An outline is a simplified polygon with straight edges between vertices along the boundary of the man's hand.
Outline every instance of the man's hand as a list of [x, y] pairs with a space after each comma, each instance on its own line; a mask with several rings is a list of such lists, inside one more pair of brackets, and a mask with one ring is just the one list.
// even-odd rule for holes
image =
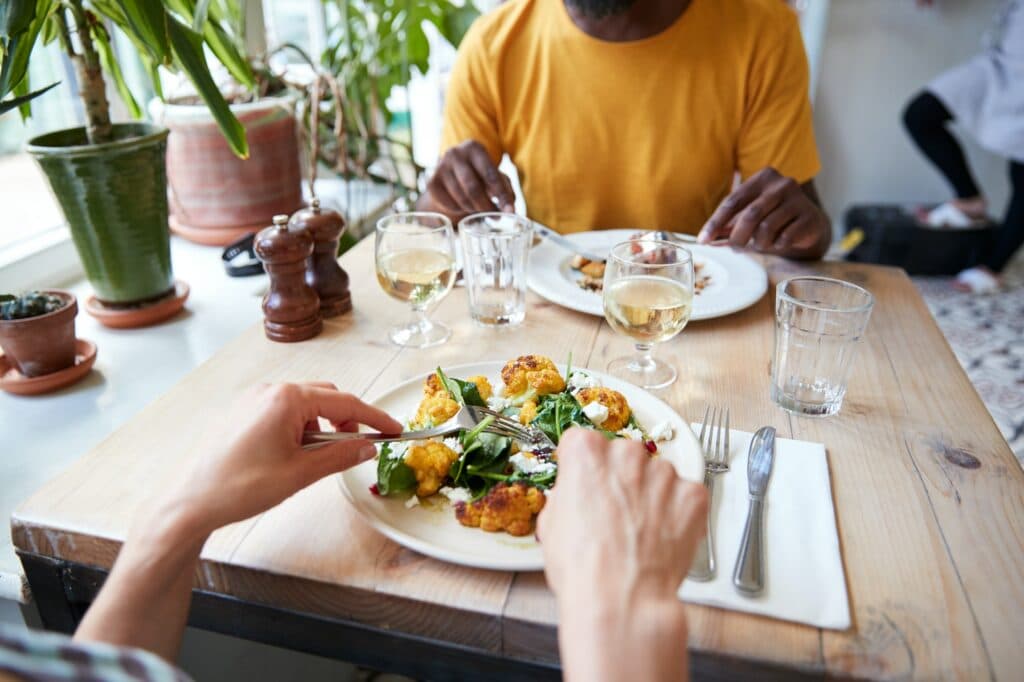
[[725, 238], [731, 246], [740, 247], [750, 244], [758, 251], [791, 258], [814, 259], [823, 256], [831, 241], [831, 227], [829, 219], [822, 209], [812, 182], [801, 186], [791, 178], [784, 177], [772, 168], [767, 168], [752, 176], [733, 191], [719, 206], [701, 230], [698, 239], [702, 244]]
[[564, 433], [558, 449], [559, 478], [538, 521], [538, 535], [544, 551], [546, 580], [558, 599], [562, 661], [568, 679], [590, 680], [643, 679], [685, 679], [687, 669], [685, 616], [676, 593], [690, 567], [697, 543], [704, 533], [708, 499], [703, 486], [681, 480], [669, 462], [650, 458], [642, 444], [624, 439], [610, 441], [595, 431], [576, 428]]
[[376, 449], [369, 441], [363, 439], [334, 443], [307, 451], [301, 450], [303, 430], [316, 430], [318, 417], [328, 420], [339, 431], [356, 432], [360, 423], [387, 434], [403, 431], [402, 425], [382, 411], [364, 403], [352, 395], [340, 392], [334, 384], [317, 382], [302, 384], [285, 384], [256, 387], [241, 397], [223, 419], [205, 435], [202, 446], [194, 457], [190, 471], [170, 494], [179, 506], [189, 509], [193, 518], [210, 531], [232, 522], [245, 519], [276, 505], [299, 490], [327, 475], [344, 470], [373, 457]]
[[447, 150], [442, 156], [434, 173], [427, 185], [428, 206], [421, 203], [420, 208], [437, 210], [447, 215], [454, 221], [473, 213], [495, 211], [514, 212], [514, 193], [510, 179], [498, 171], [483, 146], [475, 141], [469, 140]]

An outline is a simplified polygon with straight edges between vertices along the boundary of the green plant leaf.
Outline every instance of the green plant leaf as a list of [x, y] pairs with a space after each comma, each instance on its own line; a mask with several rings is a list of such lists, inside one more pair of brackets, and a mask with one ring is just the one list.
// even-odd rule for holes
[[[251, 67], [243, 53], [239, 51], [233, 38], [223, 27], [220, 15], [216, 7], [211, 6], [209, 0], [201, 0], [197, 5], [190, 0], [166, 0], [168, 8], [182, 16], [187, 22], [191, 23], [193, 31], [201, 34], [207, 45], [221, 63], [226, 67], [233, 78], [244, 87], [251, 89], [255, 87], [256, 83]], [[205, 15], [201, 23], [199, 20], [201, 11]]]
[[34, 17], [25, 29], [16, 35], [6, 38], [0, 38], [3, 45], [3, 56], [0, 62], [0, 101], [4, 98], [18, 86], [25, 77], [27, 71], [29, 58], [39, 33], [54, 6], [53, 0], [37, 0]]
[[192, 20], [192, 26], [193, 30], [199, 33], [203, 32], [204, 25], [206, 24], [211, 0], [198, 0]]
[[51, 44], [59, 37], [59, 23], [54, 15], [50, 15], [44, 22], [41, 32], [41, 39], [44, 46]]
[[36, 15], [37, 9], [36, 0], [4, 0], [0, 5], [0, 37], [9, 38], [27, 30]]
[[241, 158], [248, 158], [248, 147], [244, 128], [231, 111], [228, 104], [214, 82], [204, 58], [201, 37], [193, 31], [170, 16], [168, 22], [168, 31], [176, 65], [188, 75], [200, 96], [204, 100], [233, 152]]
[[[31, 100], [43, 94], [58, 85], [59, 81], [32, 92], [26, 93], [8, 100], [0, 102], [0, 115], [16, 108], [20, 108], [23, 120], [29, 116], [31, 112], [25, 110]], [[26, 77], [22, 82], [27, 88], [28, 80]]]
[[103, 69], [110, 75], [119, 94], [128, 109], [131, 116], [135, 119], [141, 119], [143, 111], [128, 87], [122, 72], [111, 47], [108, 34], [104, 29], [90, 31], [97, 49]]
[[454, 47], [458, 47], [472, 23], [479, 16], [479, 12], [472, 3], [468, 2], [460, 7], [451, 7], [445, 12], [442, 20], [437, 26], [442, 34]]
[[157, 61], [164, 64], [170, 63], [171, 57], [171, 49], [169, 41], [169, 24], [170, 18], [164, 8], [163, 3], [158, 0], [118, 0], [118, 5], [127, 21], [130, 30], [146, 48]]

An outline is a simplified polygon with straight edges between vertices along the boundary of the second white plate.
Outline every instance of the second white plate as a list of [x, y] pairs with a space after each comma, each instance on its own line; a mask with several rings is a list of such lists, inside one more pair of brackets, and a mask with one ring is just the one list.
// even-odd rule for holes
[[[693, 253], [695, 264], [704, 264], [702, 275], [710, 276], [710, 282], [701, 293], [695, 296], [691, 320], [702, 320], [724, 316], [746, 308], [760, 300], [767, 290], [768, 282], [764, 268], [752, 258], [725, 247], [688, 244], [684, 246]], [[604, 316], [601, 293], [582, 290], [577, 283], [581, 275], [571, 268], [572, 253], [545, 239], [531, 251], [528, 273], [528, 285], [537, 294], [554, 303], [573, 310], [599, 316]], [[591, 252], [606, 253], [616, 244], [628, 240], [637, 230], [621, 229], [569, 234], [565, 237]]]

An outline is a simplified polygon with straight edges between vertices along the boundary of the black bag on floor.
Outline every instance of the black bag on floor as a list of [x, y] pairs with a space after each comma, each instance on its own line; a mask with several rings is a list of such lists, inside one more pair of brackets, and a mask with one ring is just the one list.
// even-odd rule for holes
[[890, 265], [904, 268], [910, 275], [954, 275], [962, 270], [976, 265], [989, 247], [995, 225], [990, 223], [975, 228], [963, 229], [937, 228], [927, 227], [918, 222], [909, 208], [899, 205], [855, 205], [846, 211], [844, 234], [860, 229], [863, 233], [863, 240], [847, 256], [848, 261]]

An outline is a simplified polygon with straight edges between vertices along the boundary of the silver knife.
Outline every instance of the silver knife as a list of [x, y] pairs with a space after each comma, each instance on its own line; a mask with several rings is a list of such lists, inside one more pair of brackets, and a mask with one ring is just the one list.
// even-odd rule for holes
[[558, 233], [538, 223], [534, 222], [534, 231], [538, 234], [560, 246], [565, 249], [582, 257], [589, 261], [603, 263], [607, 260], [607, 254], [603, 255], [598, 255], [581, 248], [574, 242], [564, 237]]
[[776, 431], [773, 427], [763, 427], [756, 432], [752, 439], [748, 456], [747, 476], [750, 499], [748, 514], [733, 576], [733, 583], [739, 591], [749, 595], [759, 594], [764, 588], [763, 510], [764, 498], [772, 471]]

